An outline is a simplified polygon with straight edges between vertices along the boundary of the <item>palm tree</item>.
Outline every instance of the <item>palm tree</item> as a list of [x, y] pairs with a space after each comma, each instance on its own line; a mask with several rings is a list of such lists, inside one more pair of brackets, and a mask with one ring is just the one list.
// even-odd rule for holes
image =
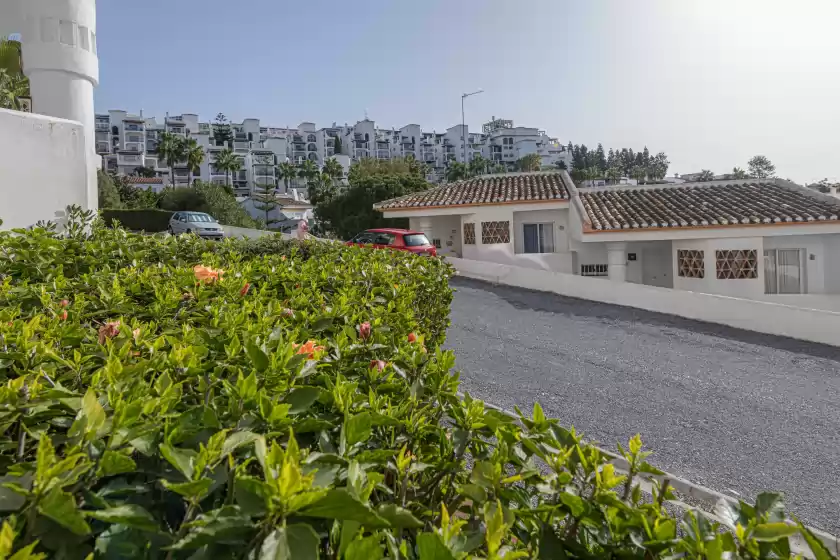
[[285, 162], [278, 165], [277, 167], [279, 179], [283, 180], [285, 187], [285, 192], [289, 191], [290, 182], [298, 176], [298, 172], [296, 167], [292, 163], [288, 162]]
[[631, 177], [635, 179], [639, 182], [643, 181], [647, 175], [647, 170], [642, 166], [638, 165], [631, 168]]
[[737, 180], [746, 179], [748, 178], [748, 174], [741, 168], [737, 167], [734, 167], [732, 171], [732, 178]]
[[298, 172], [299, 176], [307, 180], [314, 178], [318, 174], [319, 170], [317, 165], [314, 161], [306, 159], [299, 167]]
[[537, 153], [531, 153], [533, 154], [528, 154], [519, 160], [519, 166], [521, 171], [530, 172], [539, 171], [542, 163], [541, 158]]
[[242, 163], [238, 156], [230, 148], [225, 148], [216, 154], [214, 164], [217, 169], [223, 171], [226, 176], [226, 182], [228, 186], [231, 186], [231, 174], [238, 171], [242, 168]]
[[198, 172], [199, 169], [205, 158], [205, 154], [203, 148], [196, 142], [198, 141], [190, 137], [185, 144], [185, 155], [189, 173], [188, 184], [192, 185], [192, 178], [194, 173]]
[[484, 158], [479, 154], [476, 154], [474, 158], [469, 162], [468, 168], [470, 176], [476, 176], [486, 174], [489, 161]]
[[323, 173], [327, 175], [331, 180], [335, 180], [339, 179], [343, 176], [344, 172], [343, 168], [339, 162], [334, 158], [328, 158], [325, 163], [323, 167]]
[[167, 132], [163, 132], [158, 147], [158, 154], [166, 163], [170, 170], [171, 185], [175, 186], [174, 175], [174, 165], [179, 162], [184, 160], [187, 154], [186, 141], [181, 137]]
[[462, 162], [452, 161], [446, 169], [446, 180], [449, 182], [453, 182], [463, 180], [468, 177], [468, 170], [466, 165]]
[[710, 170], [702, 169], [697, 180], [700, 182], [706, 182], [714, 180], [714, 173]]
[[617, 184], [620, 179], [622, 175], [622, 171], [619, 167], [615, 166], [608, 169], [605, 174], [607, 178], [613, 180], [613, 184]]

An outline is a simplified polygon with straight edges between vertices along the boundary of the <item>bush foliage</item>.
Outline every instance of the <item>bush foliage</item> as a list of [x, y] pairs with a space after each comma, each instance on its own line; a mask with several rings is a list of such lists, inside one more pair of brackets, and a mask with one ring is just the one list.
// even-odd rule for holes
[[[520, 423], [468, 397], [462, 400], [452, 352], [440, 350], [448, 323], [450, 267], [443, 261], [397, 252], [277, 240], [206, 242], [193, 236], [145, 237], [73, 222], [62, 236], [46, 228], [0, 234], [0, 503], [0, 558], [109, 558], [410, 559], [433, 560], [475, 558], [765, 558], [789, 556], [789, 537], [806, 530], [784, 519], [779, 496], [762, 494], [755, 506], [726, 507], [720, 515], [733, 529], [725, 532], [701, 515], [689, 513], [681, 524], [663, 509], [669, 489], [656, 487], [646, 502], [632, 477], [652, 470], [636, 437], [623, 452], [633, 466], [630, 478], [617, 473], [604, 455], [543, 414], [538, 404]], [[814, 543], [819, 558], [829, 558], [828, 551]]]

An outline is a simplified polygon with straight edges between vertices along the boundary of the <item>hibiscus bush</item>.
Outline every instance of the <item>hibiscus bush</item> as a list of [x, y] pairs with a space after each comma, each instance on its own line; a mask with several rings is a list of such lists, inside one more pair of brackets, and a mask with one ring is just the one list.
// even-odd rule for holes
[[819, 559], [830, 554], [807, 529], [785, 517], [780, 496], [765, 493], [755, 504], [723, 505], [719, 513], [730, 532], [695, 512], [675, 520], [664, 506], [671, 493], [666, 484], [644, 494], [635, 483], [638, 473], [655, 473], [637, 437], [620, 451], [632, 466], [627, 476], [616, 472], [608, 457], [544, 414], [539, 406], [515, 420], [461, 393], [452, 353], [441, 349], [448, 321], [450, 268], [445, 262], [398, 252], [279, 240], [207, 242], [192, 236], [145, 237], [88, 224], [90, 216], [76, 210], [60, 236], [49, 226], [0, 236], [0, 559], [68, 558], [263, 559], [398, 559], [443, 560], [471, 558], [765, 558], [790, 556], [791, 536], [802, 535]]

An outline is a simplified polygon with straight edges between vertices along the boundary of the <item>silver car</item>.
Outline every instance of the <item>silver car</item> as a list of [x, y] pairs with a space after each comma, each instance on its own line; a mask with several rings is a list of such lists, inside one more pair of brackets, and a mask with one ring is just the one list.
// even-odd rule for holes
[[213, 217], [208, 214], [199, 212], [176, 212], [169, 221], [169, 233], [174, 235], [184, 233], [194, 233], [204, 238], [213, 239], [220, 239], [224, 237], [224, 232], [223, 228]]

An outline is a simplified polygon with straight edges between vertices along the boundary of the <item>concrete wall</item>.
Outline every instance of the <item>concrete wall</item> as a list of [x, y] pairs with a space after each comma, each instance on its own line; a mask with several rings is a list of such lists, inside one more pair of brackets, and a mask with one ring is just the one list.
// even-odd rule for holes
[[439, 255], [459, 257], [462, 255], [462, 249], [461, 240], [462, 234], [460, 217], [456, 215], [454, 216], [428, 216], [409, 219], [410, 229], [423, 232], [433, 244], [436, 239], [440, 241]]
[[452, 258], [448, 259], [462, 276], [503, 284], [607, 303], [621, 305], [684, 317], [768, 334], [784, 336], [836, 346], [840, 346], [840, 312], [810, 309], [787, 305], [709, 294], [682, 291], [636, 284], [612, 282], [606, 279], [597, 279], [501, 264]]
[[[673, 276], [675, 289], [736, 297], [744, 297], [754, 299], [759, 299], [764, 295], [763, 238], [759, 237], [747, 238], [743, 238], [676, 240], [672, 241], [673, 251]], [[758, 276], [754, 279], [718, 279], [716, 269], [716, 250], [756, 250], [758, 257]], [[705, 278], [691, 278], [678, 276], [678, 264], [677, 253], [679, 249], [698, 250], [704, 251]]]
[[3, 221], [2, 228], [7, 229], [32, 226], [40, 220], [55, 220], [67, 206], [75, 204], [87, 209], [97, 207], [95, 198], [90, 202], [88, 193], [89, 173], [96, 170], [89, 168], [86, 157], [85, 130], [80, 123], [46, 116], [0, 109], [0, 217]]

